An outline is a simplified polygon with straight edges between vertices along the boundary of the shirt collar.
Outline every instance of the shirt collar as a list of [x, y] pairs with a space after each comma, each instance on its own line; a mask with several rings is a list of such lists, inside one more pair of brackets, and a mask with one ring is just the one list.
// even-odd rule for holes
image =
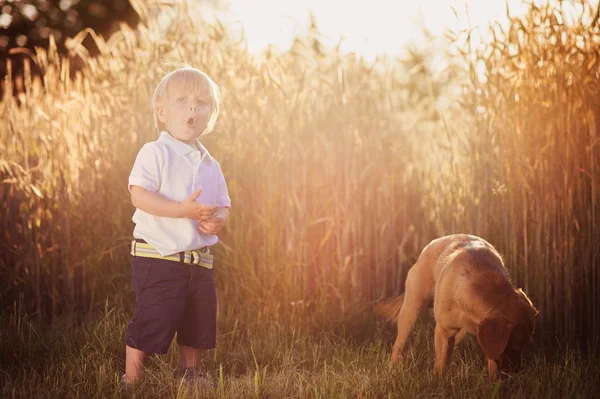
[[194, 149], [193, 147], [174, 138], [166, 131], [161, 131], [159, 138], [157, 141], [165, 144], [175, 152], [179, 156], [183, 156], [195, 151], [200, 151], [202, 160], [209, 154], [206, 148], [202, 145], [198, 139], [195, 140], [195, 144], [199, 150]]

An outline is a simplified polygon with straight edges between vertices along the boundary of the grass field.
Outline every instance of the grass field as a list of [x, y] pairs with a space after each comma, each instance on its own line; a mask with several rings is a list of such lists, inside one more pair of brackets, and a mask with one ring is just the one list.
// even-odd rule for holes
[[[291, 324], [282, 324], [263, 315], [249, 315], [245, 322], [223, 315], [219, 318], [219, 331], [217, 349], [206, 352], [203, 364], [211, 379], [211, 383], [193, 386], [173, 377], [178, 363], [178, 350], [173, 344], [168, 354], [152, 356], [147, 368], [146, 380], [134, 387], [135, 397], [168, 398], [215, 397], [222, 398], [436, 398], [599, 398], [600, 372], [600, 358], [597, 347], [574, 349], [556, 342], [537, 343], [526, 357], [524, 370], [495, 383], [488, 381], [483, 355], [472, 336], [466, 338], [455, 352], [449, 373], [439, 381], [433, 373], [433, 325], [431, 320], [422, 320], [409, 344], [409, 349], [397, 368], [389, 369], [389, 355], [395, 332], [395, 327], [381, 325], [368, 310], [353, 315], [335, 316], [321, 319], [306, 317], [310, 325], [300, 323], [300, 316]], [[2, 378], [0, 396], [8, 398], [104, 398], [129, 396], [118, 383], [124, 369], [124, 334], [129, 315], [122, 308], [108, 308], [92, 321], [74, 328], [57, 326], [48, 330], [35, 329], [27, 320], [13, 320], [3, 327], [0, 339], [0, 374]]]

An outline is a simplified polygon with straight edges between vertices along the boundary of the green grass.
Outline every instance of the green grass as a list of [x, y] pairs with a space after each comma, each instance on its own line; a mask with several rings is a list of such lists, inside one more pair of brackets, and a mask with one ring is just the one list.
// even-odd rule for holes
[[[409, 348], [399, 367], [390, 370], [388, 366], [390, 350], [396, 328], [382, 325], [368, 312], [339, 316], [298, 317], [289, 323], [268, 322], [249, 314], [246, 321], [229, 317], [235, 312], [221, 312], [217, 349], [205, 352], [204, 365], [215, 385], [189, 386], [173, 376], [178, 363], [178, 352], [174, 343], [166, 355], [153, 356], [148, 363], [145, 381], [134, 388], [135, 397], [183, 398], [187, 397], [260, 398], [331, 398], [350, 397], [367, 398], [500, 397], [557, 398], [590, 398], [598, 395], [596, 387], [600, 385], [600, 359], [594, 350], [579, 351], [568, 347], [547, 346], [550, 350], [537, 346], [527, 356], [525, 369], [494, 384], [488, 382], [484, 360], [474, 338], [468, 338], [457, 348], [448, 374], [440, 381], [433, 373], [433, 326], [430, 320], [423, 320], [409, 343]], [[129, 396], [118, 383], [124, 369], [124, 337], [129, 311], [107, 307], [104, 312], [85, 324], [58, 323], [53, 328], [39, 329], [28, 319], [4, 321], [0, 343], [0, 372], [2, 384], [0, 396], [10, 398], [100, 398]]]

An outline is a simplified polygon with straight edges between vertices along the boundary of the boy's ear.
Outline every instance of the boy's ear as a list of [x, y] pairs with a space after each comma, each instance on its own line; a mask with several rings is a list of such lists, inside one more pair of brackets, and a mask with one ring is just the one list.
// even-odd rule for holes
[[161, 107], [156, 107], [155, 111], [158, 118], [160, 122], [165, 123], [166, 123], [167, 119], [165, 109]]

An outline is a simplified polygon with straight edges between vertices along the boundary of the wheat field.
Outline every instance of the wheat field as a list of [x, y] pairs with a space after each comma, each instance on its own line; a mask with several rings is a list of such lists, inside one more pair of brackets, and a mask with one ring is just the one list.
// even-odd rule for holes
[[[432, 50], [414, 51], [408, 60], [380, 59], [372, 62], [322, 46], [316, 34], [298, 38], [289, 51], [252, 55], [220, 22], [198, 22], [192, 1], [168, 10], [176, 22], [161, 30], [148, 6], [135, 3], [143, 22], [135, 31], [124, 26], [107, 41], [86, 30], [67, 44], [83, 61], [85, 67], [72, 75], [69, 58], [59, 56], [53, 43], [26, 59], [41, 69], [41, 77], [32, 76], [26, 62], [24, 76], [7, 75], [0, 107], [0, 302], [2, 326], [0, 372], [6, 376], [1, 392], [8, 397], [101, 397], [121, 395], [116, 380], [123, 367], [124, 326], [132, 310], [128, 250], [133, 209], [125, 183], [137, 151], [144, 143], [156, 139], [150, 104], [155, 83], [174, 63], [184, 62], [204, 70], [222, 89], [222, 111], [214, 131], [202, 140], [224, 169], [233, 205], [231, 218], [216, 250], [216, 274], [219, 303], [219, 346], [207, 361], [217, 383], [205, 393], [222, 397], [364, 397], [451, 396], [593, 397], [599, 374], [597, 348], [600, 331], [600, 277], [597, 265], [600, 252], [598, 137], [600, 75], [598, 5], [583, 3], [579, 20], [567, 25], [560, 3], [532, 7], [524, 17], [512, 17], [508, 30], [494, 25], [494, 40], [474, 48], [467, 39], [470, 32], [448, 32], [450, 51], [444, 69], [434, 62], [440, 54]], [[476, 344], [468, 344], [447, 382], [436, 382], [430, 369], [432, 347], [427, 322], [415, 339], [416, 348], [400, 370], [388, 371], [386, 363], [393, 331], [369, 315], [372, 302], [402, 292], [405, 275], [426, 243], [440, 235], [463, 232], [481, 235], [500, 250], [516, 285], [525, 290], [540, 312], [530, 366], [539, 381], [532, 385], [526, 372], [495, 386], [487, 385]], [[155, 361], [156, 378], [140, 391], [143, 397], [194, 395], [162, 375], [174, 362], [172, 354]], [[86, 34], [94, 37], [102, 55], [91, 59], [81, 44]]]

